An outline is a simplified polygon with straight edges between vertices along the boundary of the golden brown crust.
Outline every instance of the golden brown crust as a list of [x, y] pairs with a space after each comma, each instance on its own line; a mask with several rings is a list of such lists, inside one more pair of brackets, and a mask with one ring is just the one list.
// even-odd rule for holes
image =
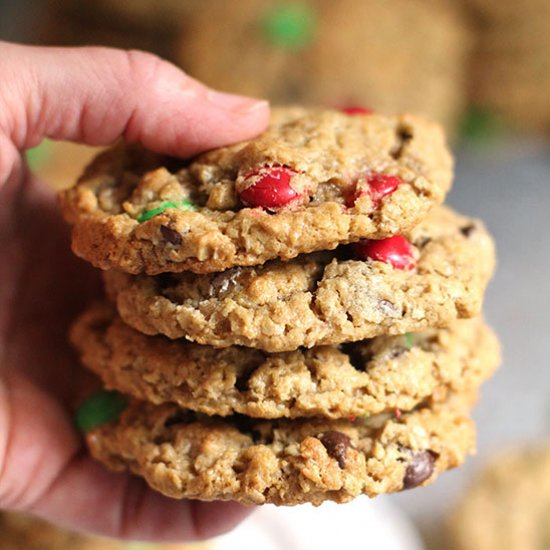
[[242, 345], [272, 352], [359, 340], [385, 334], [399, 334], [447, 325], [455, 319], [479, 315], [485, 288], [495, 266], [493, 242], [481, 223], [440, 206], [407, 235], [419, 253], [416, 271], [404, 271], [378, 261], [337, 260], [337, 254], [328, 252], [302, 256], [286, 263], [275, 261], [259, 267], [238, 268], [219, 274], [198, 276], [190, 273], [157, 277], [131, 276], [114, 272], [105, 273], [107, 288], [125, 322], [147, 334], [161, 333], [173, 338], [185, 337], [199, 343], [220, 347]]
[[[62, 193], [60, 200], [65, 217], [73, 226], [73, 251], [102, 269], [115, 269], [134, 274], [191, 271], [198, 273], [216, 272], [235, 266], [257, 265], [274, 258], [290, 259], [302, 253], [335, 248], [339, 244], [366, 238], [381, 238], [408, 230], [422, 219], [433, 205], [442, 202], [451, 184], [452, 162], [441, 129], [436, 125], [410, 115], [388, 117], [380, 115], [349, 116], [339, 112], [293, 108], [275, 112], [271, 128], [255, 140], [207, 153], [189, 164], [159, 157], [134, 148], [115, 148], [99, 156], [86, 171], [75, 187]], [[291, 183], [303, 194], [303, 199], [275, 212], [243, 206], [237, 191], [246, 187], [246, 176], [266, 166], [286, 166], [296, 171]], [[348, 208], [346, 202], [357, 183], [373, 173], [397, 176], [404, 182], [377, 206], [367, 193]], [[196, 210], [170, 208], [140, 223], [142, 214], [170, 202], [180, 205], [182, 200], [191, 200]]]
[[253, 349], [234, 347], [221, 350], [182, 341], [171, 341], [161, 336], [151, 337], [145, 336], [125, 325], [109, 305], [100, 304], [90, 309], [77, 320], [71, 332], [71, 337], [84, 365], [99, 375], [106, 387], [158, 404], [169, 401], [204, 414], [224, 416], [239, 413], [252, 417], [269, 418], [317, 416], [331, 418], [343, 418], [378, 413], [391, 410], [411, 410], [421, 402], [429, 399], [435, 402], [445, 400], [449, 391], [459, 391], [475, 387], [492, 374], [499, 361], [498, 343], [492, 331], [479, 319], [458, 321], [448, 328], [401, 336], [378, 338], [337, 348], [328, 346], [277, 354], [266, 354]]
[[438, 473], [460, 465], [474, 449], [475, 432], [473, 423], [465, 414], [472, 401], [471, 396], [444, 405], [428, 407], [403, 415], [398, 419], [390, 415], [378, 415], [356, 421], [328, 420], [255, 421], [241, 416], [225, 418], [196, 416], [171, 404], [157, 406], [139, 401], [132, 402], [119, 420], [91, 431], [87, 436], [87, 442], [93, 456], [111, 469], [118, 471], [128, 470], [143, 477], [151, 487], [170, 497], [209, 500], [237, 500], [245, 503], [289, 505], [310, 502], [316, 505], [326, 500], [346, 502], [361, 494], [372, 496], [397, 491], [433, 481]]

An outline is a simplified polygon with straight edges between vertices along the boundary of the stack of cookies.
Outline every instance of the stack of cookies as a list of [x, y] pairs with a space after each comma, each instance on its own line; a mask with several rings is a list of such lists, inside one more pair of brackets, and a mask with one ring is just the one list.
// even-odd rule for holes
[[345, 502], [363, 493], [371, 496], [415, 487], [432, 481], [441, 472], [459, 465], [474, 448], [476, 431], [468, 413], [476, 400], [478, 387], [497, 368], [499, 352], [495, 336], [479, 317], [484, 291], [494, 267], [494, 244], [481, 223], [441, 206], [452, 180], [452, 161], [439, 126], [413, 116], [384, 116], [355, 109], [345, 112], [291, 108], [275, 111], [270, 129], [254, 140], [209, 152], [187, 162], [150, 153], [134, 146], [117, 146], [98, 156], [74, 187], [61, 195], [61, 206], [73, 229], [73, 251], [105, 271], [107, 301], [94, 305], [76, 321], [71, 336], [85, 366], [98, 374], [107, 390], [85, 402], [78, 414], [92, 455], [112, 470], [128, 470], [143, 477], [151, 487], [173, 498], [230, 499], [247, 503], [288, 505], [329, 500]]

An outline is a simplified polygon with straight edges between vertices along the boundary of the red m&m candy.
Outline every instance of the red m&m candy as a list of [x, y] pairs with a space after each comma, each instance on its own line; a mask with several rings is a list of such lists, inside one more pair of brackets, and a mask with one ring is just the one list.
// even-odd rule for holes
[[349, 115], [366, 115], [374, 113], [372, 109], [364, 107], [355, 106], [351, 106], [342, 109], [342, 112]]
[[356, 255], [361, 259], [370, 259], [390, 264], [396, 269], [407, 270], [413, 270], [416, 266], [416, 262], [414, 256], [414, 249], [410, 242], [402, 236], [397, 235], [381, 240], [364, 240], [354, 244], [354, 248]]
[[380, 174], [371, 174], [366, 178], [367, 186], [368, 187], [361, 189], [356, 188], [347, 201], [347, 206], [352, 208], [358, 198], [366, 194], [369, 194], [372, 200], [374, 207], [377, 208], [384, 197], [393, 193], [402, 182], [401, 178], [395, 176]]
[[250, 173], [245, 178], [245, 184], [249, 184], [239, 195], [242, 202], [249, 206], [256, 207], [262, 207], [268, 209], [279, 209], [303, 197], [290, 185], [292, 177], [298, 173], [285, 166], [274, 166], [272, 167], [265, 167]]
[[373, 174], [368, 177], [368, 183], [371, 197], [376, 206], [378, 206], [380, 202], [384, 197], [393, 193], [402, 182], [402, 181], [399, 177], [380, 174]]

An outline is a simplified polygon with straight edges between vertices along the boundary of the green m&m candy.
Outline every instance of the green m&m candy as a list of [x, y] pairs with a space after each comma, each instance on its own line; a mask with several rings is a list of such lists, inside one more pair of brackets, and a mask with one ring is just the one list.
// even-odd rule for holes
[[155, 208], [143, 212], [138, 216], [137, 220], [140, 224], [160, 214], [166, 210], [166, 209], [171, 208], [182, 210], [195, 210], [195, 206], [191, 202], [187, 200], [183, 200], [179, 201], [168, 201]]
[[26, 151], [26, 156], [27, 162], [31, 170], [37, 170], [48, 161], [51, 156], [52, 152], [52, 143], [47, 139], [42, 141], [39, 145]]
[[403, 338], [404, 338], [405, 347], [408, 349], [410, 349], [413, 347], [414, 343], [414, 336], [411, 332], [404, 334]]
[[114, 391], [100, 390], [87, 398], [80, 406], [75, 415], [75, 421], [77, 426], [83, 433], [107, 423], [118, 419], [120, 415], [126, 408], [128, 404], [126, 397], [118, 392]]
[[312, 40], [315, 32], [316, 20], [315, 14], [308, 6], [298, 3], [287, 3], [269, 11], [265, 16], [263, 22], [263, 30], [266, 37], [273, 45], [290, 50], [298, 50], [307, 46]]
[[493, 141], [505, 132], [506, 128], [502, 118], [494, 111], [488, 108], [473, 106], [465, 114], [462, 119], [460, 131], [462, 139], [467, 142], [479, 144], [488, 143]]

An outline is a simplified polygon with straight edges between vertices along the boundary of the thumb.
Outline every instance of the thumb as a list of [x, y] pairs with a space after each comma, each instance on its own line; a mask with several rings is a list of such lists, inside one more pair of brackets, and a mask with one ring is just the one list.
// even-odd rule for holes
[[212, 90], [191, 78], [175, 66], [149, 53], [96, 47], [72, 48], [50, 48], [25, 46], [0, 42], [0, 73], [3, 77], [0, 92], [0, 131], [20, 150], [34, 146], [46, 137], [95, 145], [108, 145], [121, 136], [132, 142], [137, 141], [154, 151], [180, 156], [189, 156], [204, 150], [251, 138], [265, 128], [270, 113], [267, 102]]

